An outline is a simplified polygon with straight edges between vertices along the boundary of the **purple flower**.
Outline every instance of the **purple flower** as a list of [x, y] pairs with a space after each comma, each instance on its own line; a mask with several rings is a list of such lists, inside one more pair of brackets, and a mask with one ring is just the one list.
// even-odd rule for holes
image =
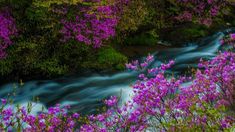
[[7, 101], [6, 99], [1, 99], [2, 104], [4, 105], [8, 102]]
[[[63, 27], [60, 32], [65, 36], [62, 38], [62, 42], [66, 42], [70, 39], [74, 39], [85, 44], [90, 45], [92, 44], [94, 48], [100, 48], [103, 44], [103, 42], [114, 36], [116, 32], [116, 27], [118, 23], [119, 18], [118, 14], [119, 12], [122, 8], [116, 8], [121, 5], [125, 2], [119, 1], [121, 2], [114, 2], [114, 4], [98, 6], [97, 8], [91, 7], [91, 8], [84, 6], [86, 7], [81, 7], [81, 11], [77, 14], [74, 14], [74, 19], [72, 20], [64, 20], [66, 19], [61, 20], [61, 25], [62, 23]], [[97, 3], [102, 4], [101, 1], [89, 1], [94, 4]]]
[[17, 31], [15, 23], [15, 21], [11, 15], [9, 9], [5, 8], [7, 9], [4, 9], [0, 10], [0, 59], [6, 57], [6, 51], [5, 53], [6, 48], [10, 46], [13, 43], [10, 38], [17, 35]]
[[235, 33], [231, 34], [230, 33], [230, 38], [234, 40], [235, 40]]
[[73, 118], [79, 118], [81, 116], [77, 113], [74, 113], [73, 116]]
[[104, 101], [105, 104], [109, 106], [112, 106], [116, 105], [118, 100], [116, 96], [111, 96], [110, 99]]

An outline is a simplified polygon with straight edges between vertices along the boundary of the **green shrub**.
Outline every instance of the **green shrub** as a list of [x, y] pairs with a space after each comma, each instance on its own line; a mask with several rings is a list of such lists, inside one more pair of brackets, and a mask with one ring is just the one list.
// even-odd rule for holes
[[119, 70], [124, 69], [124, 65], [127, 61], [127, 58], [112, 48], [111, 47], [94, 50], [92, 47], [84, 45], [75, 41], [70, 41], [69, 43], [63, 44], [59, 46], [57, 51], [56, 52], [56, 56], [60, 59], [61, 63], [68, 65], [71, 72], [90, 69], [101, 70], [112, 69]]
[[59, 64], [59, 60], [55, 58], [50, 58], [48, 59], [43, 61], [37, 64], [37, 66], [36, 66], [40, 71], [42, 73], [45, 75], [50, 76], [54, 76], [66, 74], [68, 70], [68, 67], [65, 65], [61, 65]]
[[61, 63], [68, 65], [71, 71], [76, 71], [80, 70], [82, 63], [87, 62], [85, 61], [90, 60], [95, 57], [95, 51], [90, 47], [86, 45], [79, 43], [75, 41], [71, 41], [65, 44], [60, 44], [57, 48], [55, 55], [60, 59]]
[[22, 41], [12, 46], [8, 49], [8, 53], [9, 53], [7, 58], [3, 60], [0, 60], [0, 67], [1, 69], [0, 74], [5, 75], [6, 75], [10, 74], [13, 70], [15, 75], [23, 76], [28, 75], [26, 76], [37, 75], [41, 75], [54, 76], [64, 74], [67, 72], [67, 67], [64, 65], [60, 65], [60, 60], [57, 58], [49, 54], [49, 49], [45, 50], [44, 51], [46, 45], [41, 44], [41, 43], [37, 44], [32, 42]]
[[39, 49], [40, 50], [39, 46], [36, 44], [35, 43], [22, 41], [23, 42], [18, 42], [18, 43], [11, 46], [8, 50], [8, 55], [5, 59], [1, 60], [0, 61], [0, 67], [1, 69], [0, 74], [2, 75], [6, 75], [10, 74], [13, 70], [15, 75], [26, 75], [31, 74], [31, 72], [35, 70], [35, 67], [40, 57]]
[[43, 39], [39, 42], [25, 41], [21, 41], [16, 44], [12, 46], [8, 49], [8, 55], [6, 59], [0, 60], [0, 75], [5, 76], [10, 75], [8, 74], [13, 74], [19, 77], [26, 76], [39, 76], [37, 75], [48, 77], [53, 77], [61, 75], [64, 75], [77, 72], [88, 69], [103, 70], [109, 69], [116, 70], [121, 70], [125, 68], [124, 65], [127, 62], [127, 58], [117, 51], [110, 47], [97, 50], [95, 50], [91, 47], [82, 44], [75, 41], [71, 41], [65, 44], [56, 43], [53, 47], [51, 44], [45, 44]]
[[14, 69], [20, 73], [23, 74], [30, 74], [35, 68], [35, 64], [36, 66], [37, 62], [40, 58], [40, 49], [39, 45], [35, 43], [22, 41], [17, 44], [13, 45], [9, 50], [9, 59], [12, 59], [14, 64]]
[[138, 30], [139, 26], [143, 25], [147, 23], [148, 23], [149, 19], [151, 19], [151, 15], [152, 11], [146, 2], [147, 1], [139, 0], [133, 0], [128, 2], [130, 2], [127, 7], [123, 7], [123, 14], [120, 20], [117, 28], [120, 33], [121, 33], [120, 35], [122, 35], [122, 33], [126, 32], [134, 31]]
[[7, 58], [0, 60], [0, 75], [2, 75], [2, 76], [10, 74], [13, 70], [13, 64], [12, 60], [11, 60]]

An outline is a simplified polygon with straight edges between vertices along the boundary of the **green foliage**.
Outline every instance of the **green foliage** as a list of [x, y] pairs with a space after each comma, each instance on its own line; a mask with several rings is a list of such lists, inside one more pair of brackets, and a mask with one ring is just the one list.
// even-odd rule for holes
[[34, 68], [39, 58], [40, 54], [40, 48], [37, 44], [29, 42], [22, 41], [17, 44], [13, 45], [9, 50], [9, 58], [6, 58], [12, 60], [14, 65], [14, 69], [18, 71], [18, 72], [22, 72], [24, 74], [29, 74]]
[[33, 3], [34, 5], [40, 7], [38, 6], [50, 8], [49, 7], [54, 4], [60, 5], [65, 4], [71, 4], [72, 5], [77, 4], [82, 2], [84, 0], [33, 0]]
[[116, 51], [112, 48], [106, 48], [104, 49], [103, 49], [99, 52], [98, 57], [98, 62], [101, 66], [102, 67], [107, 68], [111, 68], [115, 67], [115, 69], [120, 70], [120, 69], [124, 69], [125, 67], [125, 63], [127, 63], [127, 61], [128, 61], [126, 57], [120, 53]]
[[[7, 6], [12, 9], [12, 14], [16, 20], [17, 26], [19, 33], [18, 39], [14, 40], [15, 44], [8, 49], [8, 56], [5, 60], [0, 60], [0, 75], [6, 75], [11, 74], [24, 75], [39, 74], [51, 76], [73, 73], [81, 70], [88, 69], [104, 70], [105, 69], [124, 69], [124, 65], [127, 61], [127, 57], [126, 57], [111, 47], [107, 47], [97, 50], [83, 44], [71, 41], [65, 44], [60, 43], [61, 35], [60, 33], [61, 27], [60, 23], [64, 16], [59, 13], [52, 12], [58, 9], [68, 8], [67, 18], [74, 18], [74, 14], [79, 13], [81, 5], [90, 6], [93, 2], [85, 2], [82, 0], [0, 0], [0, 7], [4, 7]], [[194, 40], [200, 37], [207, 35], [210, 29], [193, 24], [176, 23], [174, 20], [174, 16], [180, 12], [180, 9], [175, 2], [175, 0], [131, 0], [127, 6], [123, 7], [123, 11], [120, 15], [121, 17], [117, 28], [116, 43], [113, 47], [119, 47], [123, 43], [126, 45], [155, 45], [159, 39], [169, 40], [174, 44], [176, 43]], [[216, 29], [222, 25], [226, 25], [228, 21], [233, 25], [235, 25], [234, 16], [234, 7], [228, 7], [226, 10], [227, 14], [225, 17], [221, 15], [215, 18], [216, 25]], [[105, 0], [102, 0], [101, 5], [109, 4], [112, 2], [117, 2], [114, 0], [109, 1]], [[166, 33], [164, 29], [169, 29], [172, 31]], [[92, 5], [94, 9], [99, 5]], [[177, 27], [180, 25], [184, 25], [181, 27]], [[160, 31], [163, 31], [162, 35]]]
[[110, 70], [121, 70], [125, 69], [125, 62], [126, 64], [128, 60], [127, 57], [126, 57], [111, 47], [106, 47], [102, 49], [101, 48], [99, 52], [95, 53], [93, 53], [93, 56], [96, 55], [96, 57], [92, 57], [88, 60], [87, 60], [82, 64], [82, 68], [86, 68], [90, 69], [101, 70], [109, 69]]
[[0, 7], [2, 5], [3, 6], [7, 6], [8, 5], [9, 6], [10, 5], [14, 8], [20, 9], [21, 7], [21, 10], [23, 6], [24, 7], [29, 4], [31, 4], [31, 0], [0, 0]]
[[22, 41], [17, 44], [13, 45], [8, 51], [9, 55], [6, 59], [2, 60], [0, 60], [0, 65], [1, 69], [0, 74], [5, 75], [9, 74], [13, 71], [15, 72], [11, 74], [21, 75], [20, 76], [39, 74], [42, 75], [56, 76], [58, 75], [65, 74], [67, 71], [67, 67], [64, 65], [60, 65], [59, 63], [59, 59], [53, 56], [51, 57], [47, 54], [45, 50], [44, 45], [37, 44], [32, 42]]
[[172, 27], [175, 21], [173, 17], [178, 11], [179, 10], [175, 4], [174, 0], [156, 0], [154, 1], [150, 0], [146, 0], [146, 3], [147, 1], [149, 7], [152, 7], [149, 9], [151, 9], [153, 13], [152, 14], [152, 18], [150, 23], [158, 30], [160, 29]]
[[[153, 38], [147, 38], [151, 42], [146, 43], [150, 43], [154, 40], [150, 40], [153, 39], [158, 38], [159, 32], [160, 29], [172, 27], [174, 21], [173, 21], [169, 19], [173, 19], [171, 15], [178, 11], [175, 7], [174, 3], [170, 0], [163, 1], [159, 0], [154, 1], [150, 0], [133, 0], [135, 1], [131, 1], [129, 5], [125, 8], [124, 7], [124, 12], [119, 23], [118, 28], [118, 33], [117, 37], [119, 38], [118, 41], [123, 42], [122, 40], [129, 36], [129, 34], [135, 34], [135, 32], [139, 32], [136, 34], [144, 33], [149, 30], [153, 30], [155, 33], [157, 37]], [[141, 39], [141, 41], [146, 41], [142, 39]], [[142, 30], [142, 27], [146, 27], [144, 28]]]
[[22, 17], [19, 21], [21, 25], [21, 26], [25, 28], [25, 30], [24, 34], [26, 35], [34, 38], [36, 35], [38, 38], [38, 35], [45, 37], [51, 37], [46, 41], [50, 41], [50, 39], [54, 39], [54, 37], [58, 36], [60, 28], [59, 18], [55, 14], [44, 7], [36, 7], [32, 5], [25, 10], [25, 17], [23, 20]]
[[[167, 31], [170, 33], [166, 34], [162, 34], [164, 35], [164, 39], [170, 41], [175, 44], [182, 43], [180, 44], [189, 42], [194, 41], [199, 38], [208, 35], [208, 28], [207, 28], [204, 26], [197, 25], [193, 24], [184, 24], [186, 25], [182, 25], [182, 26], [175, 29], [172, 30], [174, 31]], [[164, 30], [163, 33], [165, 32]]]
[[8, 51], [9, 54], [7, 58], [3, 60], [0, 60], [0, 75], [5, 76], [12, 74], [19, 75], [20, 77], [25, 76], [37, 76], [37, 75], [50, 77], [72, 73], [83, 70], [87, 69], [104, 70], [106, 69], [121, 70], [125, 68], [124, 65], [127, 61], [127, 58], [112, 48], [111, 47], [102, 49], [100, 51], [96, 51], [91, 47], [82, 44], [75, 41], [71, 41], [66, 44], [58, 44], [54, 45], [49, 43], [50, 44], [45, 44], [45, 40], [42, 38], [40, 42], [26, 41], [22, 41], [10, 47]]
[[70, 69], [70, 71], [76, 71], [81, 70], [82, 66], [82, 65], [84, 62], [89, 60], [95, 57], [94, 55], [94, 51], [93, 51], [92, 47], [87, 46], [83, 44], [79, 43], [76, 41], [71, 41], [65, 44], [62, 44], [58, 45], [57, 50], [55, 54], [59, 59], [60, 59], [61, 63], [68, 65]]
[[13, 70], [13, 64], [12, 60], [11, 60], [7, 58], [3, 60], [0, 60], [0, 75], [2, 75], [2, 76], [10, 74]]
[[68, 71], [68, 67], [65, 65], [61, 65], [59, 64], [59, 60], [56, 58], [54, 57], [43, 61], [42, 62], [37, 64], [36, 67], [37, 68], [45, 75], [52, 76], [59, 75], [63, 75], [67, 73]]
[[134, 1], [130, 1], [129, 6], [125, 7], [123, 13], [122, 17], [121, 18], [121, 22], [120, 20], [119, 25], [118, 27], [120, 31], [135, 31], [137, 30], [139, 26], [143, 25], [147, 20], [151, 12], [150, 11], [152, 10], [148, 10], [148, 8], [145, 2], [146, 1], [140, 0], [132, 0]]
[[46, 17], [48, 17], [48, 10], [45, 8], [39, 7], [29, 6], [31, 7], [27, 8], [26, 13], [28, 19], [31, 20], [38, 21], [50, 19]]
[[190, 38], [188, 39], [193, 38], [198, 38], [204, 36], [205, 36], [206, 32], [205, 34], [205, 30], [197, 28], [186, 28], [188, 29], [183, 29], [181, 32], [183, 37], [184, 36], [186, 38]]
[[158, 40], [159, 40], [158, 36], [159, 37], [154, 30], [144, 33], [142, 33], [138, 35], [131, 36], [126, 38], [124, 43], [127, 45], [143, 45], [147, 46], [148, 45], [156, 45]]

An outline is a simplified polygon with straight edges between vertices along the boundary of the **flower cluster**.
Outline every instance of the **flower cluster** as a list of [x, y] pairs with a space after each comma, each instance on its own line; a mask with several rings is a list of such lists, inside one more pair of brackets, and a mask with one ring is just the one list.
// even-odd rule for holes
[[66, 41], [70, 39], [74, 39], [80, 42], [82, 42], [88, 45], [92, 44], [94, 48], [98, 48], [102, 45], [103, 41], [104, 41], [115, 35], [115, 32], [117, 24], [119, 19], [118, 14], [120, 13], [120, 9], [117, 7], [120, 7], [120, 4], [123, 4], [127, 2], [126, 0], [124, 1], [119, 1], [111, 4], [101, 5], [102, 1], [91, 1], [93, 6], [94, 7], [89, 7], [85, 6], [84, 9], [82, 6], [79, 13], [74, 16], [76, 17], [72, 20], [67, 20], [65, 19], [61, 21], [63, 26], [61, 32], [64, 36], [62, 41]]
[[230, 34], [226, 36], [222, 39], [221, 39], [220, 43], [223, 44], [229, 44], [231, 47], [232, 45], [234, 49], [235, 45], [235, 33], [231, 33], [233, 34]]
[[148, 55], [144, 61], [145, 62], [139, 63], [139, 61], [138, 60], [134, 61], [133, 61], [130, 63], [126, 64], [126, 68], [130, 70], [140, 70], [146, 68], [154, 59], [155, 58], [151, 55]]
[[67, 112], [67, 108], [63, 108], [58, 105], [56, 107], [52, 107], [48, 108], [48, 111], [44, 113], [41, 113], [35, 116], [35, 115], [30, 114], [31, 110], [32, 110], [33, 106], [30, 102], [27, 107], [28, 108], [17, 106], [18, 107], [8, 106], [6, 105], [6, 101], [8, 100], [2, 99], [2, 104], [0, 114], [0, 131], [49, 131], [47, 132], [61, 131], [65, 130], [68, 131], [72, 131], [75, 127], [75, 120], [77, 120], [78, 119], [80, 115], [76, 113], [72, 115], [68, 115]]
[[16, 35], [17, 31], [15, 23], [15, 21], [11, 15], [9, 11], [10, 10], [5, 9], [4, 11], [0, 10], [0, 59], [5, 57], [6, 56], [6, 52], [5, 51], [8, 46], [12, 44], [11, 37], [15, 35]]
[[176, 3], [180, 5], [183, 9], [183, 12], [178, 16], [175, 18], [181, 21], [195, 21], [202, 24], [209, 26], [212, 24], [212, 18], [218, 15], [221, 9], [222, 8], [227, 4], [226, 0], [220, 0], [222, 1], [214, 0], [180, 0], [176, 0]]

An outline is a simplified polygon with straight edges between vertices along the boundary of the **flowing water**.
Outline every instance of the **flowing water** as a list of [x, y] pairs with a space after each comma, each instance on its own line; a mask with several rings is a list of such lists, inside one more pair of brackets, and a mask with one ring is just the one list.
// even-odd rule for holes
[[[42, 81], [38, 80], [26, 82], [21, 87], [18, 83], [0, 84], [0, 98], [4, 98], [15, 89], [15, 102], [25, 106], [29, 102], [33, 102], [33, 97], [39, 97], [40, 101], [40, 104], [35, 104], [35, 112], [40, 111], [42, 105], [47, 107], [52, 106], [58, 103], [62, 105], [71, 105], [71, 111], [76, 111], [87, 114], [90, 113], [95, 112], [97, 108], [103, 106], [102, 99], [106, 98], [112, 95], [116, 95], [121, 97], [121, 103], [131, 98], [132, 90], [130, 84], [132, 84], [136, 78], [138, 74], [137, 72], [124, 71], [124, 72], [117, 73], [110, 75], [92, 75], [85, 77], [70, 77], [51, 80]], [[233, 31], [230, 29], [225, 31], [217, 33], [209, 37], [203, 39], [196, 43], [191, 43], [181, 48], [177, 48], [160, 51], [156, 51], [155, 55], [155, 59], [150, 66], [151, 67], [157, 66], [161, 64], [170, 60], [175, 60], [175, 64], [171, 70], [175, 73], [182, 74], [182, 71], [186, 71], [190, 67], [197, 67], [197, 63], [200, 58], [211, 58], [215, 56], [220, 48], [221, 47], [220, 40], [226, 34]]]

